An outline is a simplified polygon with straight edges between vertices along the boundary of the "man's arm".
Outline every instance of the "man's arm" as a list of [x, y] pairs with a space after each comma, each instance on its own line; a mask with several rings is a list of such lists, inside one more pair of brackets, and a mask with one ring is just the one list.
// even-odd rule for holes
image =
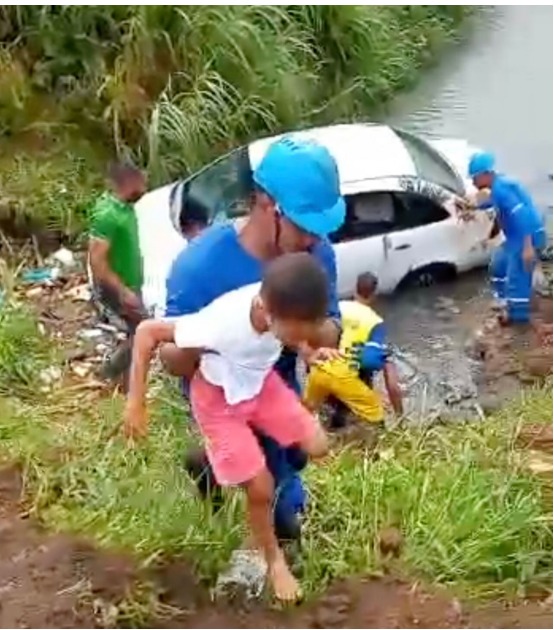
[[384, 369], [386, 363], [387, 357], [386, 330], [384, 323], [379, 323], [374, 327], [365, 344], [361, 347], [359, 357], [360, 367], [362, 370], [375, 371], [380, 371]]
[[385, 363], [383, 371], [385, 384], [388, 396], [394, 411], [396, 415], [401, 416], [403, 415], [403, 397], [399, 382], [398, 373], [395, 365], [389, 358]]
[[110, 248], [110, 241], [95, 237], [91, 237], [89, 243], [89, 257], [93, 278], [96, 285], [103, 285], [109, 288], [119, 296], [123, 294], [126, 288], [117, 274], [112, 271], [109, 265], [108, 255]]
[[380, 323], [374, 327], [366, 343], [363, 347], [360, 356], [360, 364], [362, 369], [373, 371], [383, 371], [384, 380], [388, 396], [394, 411], [398, 415], [403, 415], [403, 408], [402, 391], [400, 387], [398, 375], [396, 367], [389, 357], [386, 340], [386, 329], [384, 323]]

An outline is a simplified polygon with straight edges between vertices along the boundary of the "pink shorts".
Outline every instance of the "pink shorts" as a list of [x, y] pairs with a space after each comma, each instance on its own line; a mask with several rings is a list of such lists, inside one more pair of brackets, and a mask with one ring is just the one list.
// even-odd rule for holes
[[238, 485], [249, 481], [261, 472], [266, 465], [264, 454], [253, 430], [255, 429], [272, 438], [282, 446], [288, 446], [303, 442], [313, 436], [316, 429], [316, 422], [312, 415], [302, 404], [297, 396], [275, 372], [271, 372], [265, 381], [261, 391], [255, 398], [232, 406], [226, 402], [222, 388], [209, 383], [197, 372], [191, 383], [191, 402], [194, 415], [206, 442], [207, 455], [217, 480], [222, 485]]

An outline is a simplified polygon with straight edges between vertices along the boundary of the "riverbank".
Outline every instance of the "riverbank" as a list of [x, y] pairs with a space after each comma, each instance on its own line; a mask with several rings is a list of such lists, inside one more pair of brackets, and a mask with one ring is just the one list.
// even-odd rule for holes
[[159, 6], [91, 7], [56, 7], [2, 8], [2, 48], [0, 54], [0, 131], [4, 146], [0, 162], [0, 227], [7, 237], [37, 233], [48, 246], [46, 232], [58, 238], [78, 235], [91, 199], [101, 187], [106, 161], [116, 153], [133, 155], [149, 172], [153, 186], [183, 175], [231, 147], [264, 134], [367, 115], [398, 91], [416, 82], [422, 66], [432, 62], [445, 44], [456, 40], [471, 9], [458, 6], [359, 6], [270, 6], [188, 7]]
[[185, 447], [198, 439], [187, 423], [181, 397], [173, 384], [158, 376], [152, 388], [153, 417], [150, 437], [141, 449], [130, 450], [120, 437], [121, 398], [95, 380], [92, 370], [99, 337], [79, 333], [91, 329], [92, 315], [71, 283], [51, 288], [20, 289], [8, 297], [0, 316], [0, 392], [0, 495], [6, 534], [0, 540], [0, 588], [3, 595], [0, 626], [82, 627], [130, 625], [134, 627], [230, 626], [255, 627], [471, 627], [549, 627], [552, 612], [547, 601], [552, 581], [552, 391], [550, 379], [543, 388], [520, 392], [512, 403], [483, 420], [442, 426], [395, 427], [369, 443], [362, 434], [338, 443], [324, 466], [309, 469], [310, 506], [305, 523], [305, 541], [298, 565], [309, 602], [289, 615], [274, 614], [262, 603], [247, 615], [210, 605], [208, 590], [243, 536], [242, 503], [234, 494], [223, 512], [214, 517], [197, 500], [182, 467]]

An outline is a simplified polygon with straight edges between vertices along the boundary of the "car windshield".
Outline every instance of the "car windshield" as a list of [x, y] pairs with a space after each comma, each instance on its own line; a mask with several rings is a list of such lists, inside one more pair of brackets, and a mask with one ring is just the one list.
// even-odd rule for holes
[[395, 133], [400, 138], [415, 164], [418, 175], [426, 181], [440, 185], [447, 189], [460, 195], [464, 195], [464, 186], [463, 182], [459, 176], [444, 157], [426, 141], [403, 130], [395, 129]]
[[246, 206], [251, 190], [251, 172], [247, 145], [243, 146], [216, 160], [189, 178], [185, 183], [185, 194], [191, 197], [207, 209], [210, 220], [239, 217], [246, 212]]

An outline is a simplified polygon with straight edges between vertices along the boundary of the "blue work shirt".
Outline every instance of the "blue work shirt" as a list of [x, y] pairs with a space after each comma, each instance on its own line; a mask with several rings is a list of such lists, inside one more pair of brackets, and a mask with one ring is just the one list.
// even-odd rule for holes
[[535, 239], [536, 235], [544, 234], [544, 218], [535, 205], [529, 193], [520, 183], [501, 174], [495, 174], [493, 181], [490, 200], [479, 207], [484, 208], [496, 207], [500, 226], [506, 238], [506, 243], [509, 249], [517, 250], [522, 249], [525, 237], [530, 236]]

